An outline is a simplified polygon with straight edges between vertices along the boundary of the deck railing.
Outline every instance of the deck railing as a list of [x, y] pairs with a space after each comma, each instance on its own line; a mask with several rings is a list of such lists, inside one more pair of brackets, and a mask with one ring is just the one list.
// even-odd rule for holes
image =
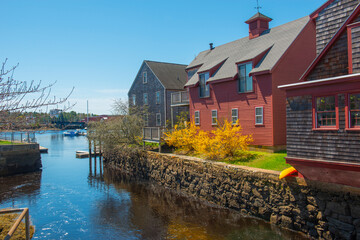
[[143, 140], [148, 141], [160, 141], [161, 138], [163, 134], [164, 130], [162, 127], [144, 127], [143, 130]]
[[27, 208], [21, 208], [17, 209], [8, 209], [0, 210], [0, 214], [9, 214], [18, 212], [22, 212], [21, 213], [8, 233], [5, 237], [4, 240], [8, 240], [11, 239], [11, 238], [23, 219], [25, 218], [25, 228], [26, 240], [30, 240], [30, 228], [29, 209]]
[[188, 92], [186, 91], [181, 91], [177, 92], [171, 93], [171, 105], [180, 105], [184, 104], [185, 105], [189, 104], [189, 99]]

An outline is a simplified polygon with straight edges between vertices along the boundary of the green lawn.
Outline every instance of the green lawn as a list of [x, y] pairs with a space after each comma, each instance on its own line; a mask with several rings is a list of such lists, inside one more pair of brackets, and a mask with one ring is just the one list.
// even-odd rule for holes
[[9, 145], [20, 144], [18, 143], [13, 143], [9, 141], [1, 140], [0, 141], [0, 145]]
[[284, 158], [288, 154], [284, 153], [267, 153], [263, 152], [249, 151], [249, 154], [245, 155], [241, 157], [237, 157], [233, 159], [228, 159], [223, 162], [234, 164], [264, 169], [272, 170], [281, 171], [287, 168], [291, 167], [291, 165], [285, 163], [285, 159]]

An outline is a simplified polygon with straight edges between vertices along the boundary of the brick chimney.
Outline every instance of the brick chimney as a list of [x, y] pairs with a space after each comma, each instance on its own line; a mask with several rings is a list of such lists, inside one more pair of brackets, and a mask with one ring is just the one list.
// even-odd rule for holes
[[255, 15], [245, 22], [245, 23], [249, 24], [249, 39], [252, 39], [258, 37], [265, 31], [269, 29], [269, 22], [273, 20], [272, 19], [258, 12]]

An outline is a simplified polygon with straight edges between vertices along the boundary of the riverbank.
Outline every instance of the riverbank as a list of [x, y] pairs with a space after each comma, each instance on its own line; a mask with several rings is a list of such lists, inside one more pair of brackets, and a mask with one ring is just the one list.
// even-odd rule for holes
[[39, 144], [33, 143], [26, 144], [20, 144], [0, 145], [0, 176], [7, 176], [22, 173], [32, 172], [40, 170], [42, 166], [40, 153]]
[[[3, 214], [5, 215], [0, 215], [0, 239], [5, 239], [6, 236], [16, 220], [18, 218], [19, 214]], [[23, 222], [22, 221], [12, 237], [12, 239], [20, 240], [24, 240], [26, 239], [25, 230], [25, 223]], [[32, 238], [34, 234], [35, 230], [34, 226], [32, 225], [30, 225], [30, 238]]]
[[242, 213], [258, 217], [279, 226], [301, 232], [310, 237], [324, 239], [353, 239], [360, 236], [360, 189], [338, 185], [307, 181], [299, 178], [293, 178], [282, 180], [278, 180], [279, 172], [204, 160], [192, 157], [178, 156], [171, 154], [163, 154], [141, 151], [134, 149], [122, 148], [112, 152], [104, 153], [105, 163], [120, 172], [156, 182], [164, 186], [207, 201], [220, 206], [234, 209]]

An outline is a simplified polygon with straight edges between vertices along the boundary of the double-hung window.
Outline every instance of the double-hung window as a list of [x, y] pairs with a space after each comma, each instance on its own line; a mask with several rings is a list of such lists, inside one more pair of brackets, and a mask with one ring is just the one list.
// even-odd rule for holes
[[247, 62], [249, 63], [240, 64], [238, 65], [239, 83], [239, 88], [238, 90], [240, 93], [251, 92], [253, 91], [253, 81], [252, 76], [249, 76], [249, 74], [252, 69], [252, 62]]
[[206, 73], [199, 74], [199, 96], [202, 97], [208, 97], [210, 96], [209, 85], [207, 84], [206, 83], [209, 78], [209, 74], [208, 72]]
[[143, 72], [143, 83], [146, 84], [148, 82], [147, 77], [147, 72]]
[[360, 128], [360, 93], [356, 94], [350, 94], [348, 95], [349, 103], [348, 107], [349, 111], [348, 113], [349, 115], [349, 128]]
[[144, 105], [148, 105], [148, 94], [146, 93], [143, 94], [143, 99]]
[[211, 114], [212, 121], [212, 125], [217, 125], [218, 122], [217, 117], [217, 110], [213, 110], [211, 111], [212, 115]]
[[199, 111], [195, 111], [194, 113], [194, 117], [195, 125], [200, 125], [200, 112]]
[[255, 107], [255, 124], [258, 125], [262, 125], [264, 124], [264, 120], [263, 107]]
[[157, 91], [156, 94], [156, 104], [160, 104], [160, 91]]
[[231, 115], [232, 119], [232, 124], [236, 124], [238, 119], [238, 110], [239, 109], [235, 108], [231, 110], [232, 116]]
[[161, 126], [161, 114], [160, 113], [156, 113], [156, 126]]
[[329, 96], [315, 97], [315, 110], [315, 114], [314, 112], [315, 118], [314, 127], [317, 128], [336, 128], [337, 124], [337, 98], [334, 94], [333, 96]]

